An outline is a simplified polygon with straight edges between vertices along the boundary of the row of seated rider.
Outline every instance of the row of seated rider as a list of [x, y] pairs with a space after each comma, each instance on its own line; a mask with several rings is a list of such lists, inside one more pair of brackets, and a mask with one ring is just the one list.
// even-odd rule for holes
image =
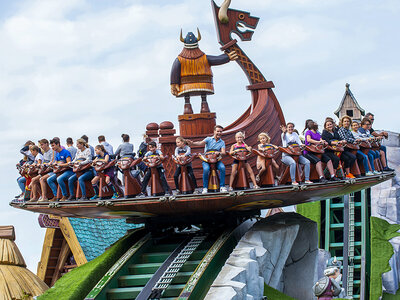
[[[56, 137], [50, 143], [46, 138], [39, 141], [40, 148], [31, 141], [28, 141], [21, 150], [21, 153], [24, 154], [24, 161], [30, 164], [52, 163], [53, 164], [57, 163], [61, 167], [67, 167], [72, 162], [81, 161], [82, 164], [90, 163], [94, 156], [95, 149], [88, 144], [88, 138], [85, 134], [81, 139], [78, 139], [77, 144], [78, 149], [73, 146], [72, 138], [67, 138], [67, 148], [60, 145], [60, 139]], [[67, 190], [64, 182], [67, 178], [70, 192], [77, 180], [76, 175], [69, 168], [63, 174], [57, 177], [53, 171], [44, 175], [39, 175], [26, 181], [26, 177], [22, 176], [17, 180], [22, 192], [18, 197], [24, 197], [26, 187], [33, 193], [32, 201], [47, 201], [46, 196], [40, 199], [35, 195], [41, 195], [38, 191], [40, 188], [42, 196], [48, 194], [46, 190], [46, 183], [48, 183], [53, 193], [57, 190], [57, 185], [59, 185], [63, 196], [62, 200], [66, 200], [67, 194]], [[133, 145], [129, 143], [129, 135], [122, 135], [124, 143], [119, 146], [115, 154], [110, 156], [121, 155], [132, 155], [133, 151]], [[79, 179], [83, 199], [86, 199], [84, 181], [92, 179], [96, 174], [91, 167]], [[99, 136], [98, 140], [103, 150], [107, 147], [106, 154], [114, 152], [112, 146], [106, 142], [104, 136]], [[75, 197], [69, 196], [70, 201]], [[97, 149], [96, 156], [100, 155]], [[42, 152], [44, 158], [41, 160]], [[111, 175], [111, 171], [107, 174]], [[30, 148], [33, 149], [32, 153]], [[50, 148], [49, 143], [52, 147]]]
[[[349, 128], [352, 122], [351, 118], [347, 116], [343, 116], [340, 121], [339, 126], [337, 126], [332, 118], [326, 118], [322, 135], [318, 131], [318, 124], [311, 120], [306, 120], [305, 133], [305, 145], [316, 144], [321, 144], [330, 146], [340, 144], [353, 144], [367, 139], [387, 136], [386, 132], [372, 134], [371, 127], [372, 123], [371, 119], [372, 114], [363, 119], [362, 126], [359, 131], [357, 122], [353, 122], [353, 133]], [[380, 158], [383, 166], [383, 171], [394, 171], [387, 166], [386, 148], [382, 145], [379, 153], [370, 149], [371, 154], [367, 155], [360, 151], [355, 155], [351, 153], [349, 148], [345, 148], [345, 151], [341, 154], [340, 158], [334, 153], [335, 151], [327, 149], [320, 159], [313, 154], [305, 150], [299, 158], [299, 163], [304, 165], [305, 183], [309, 183], [310, 162], [316, 165], [316, 170], [322, 183], [326, 181], [322, 168], [321, 161], [325, 163], [330, 174], [330, 179], [336, 181], [336, 170], [339, 166], [339, 161], [343, 162], [347, 178], [353, 178], [355, 177], [350, 171], [356, 159], [365, 166], [366, 176], [380, 173], [368, 167], [368, 158], [371, 162], [373, 159]], [[289, 122], [286, 126], [281, 126], [282, 132], [282, 143], [284, 147], [291, 144], [301, 144], [299, 136], [295, 131], [293, 123]], [[290, 166], [290, 172], [293, 185], [298, 185], [295, 178], [296, 164], [292, 157], [283, 152], [282, 157], [282, 162]]]
[[[199, 146], [204, 146], [204, 153], [213, 152], [218, 155], [226, 155], [225, 144], [221, 137], [223, 131], [223, 127], [217, 124], [214, 128], [213, 136], [207, 137], [204, 140], [195, 142], [190, 140], [186, 140], [188, 145]], [[252, 149], [244, 142], [244, 135], [241, 131], [235, 134], [236, 143], [231, 146], [230, 151], [231, 155], [238, 151], [246, 149], [250, 153]], [[204, 194], [208, 192], [208, 186], [211, 167], [209, 163], [203, 160], [202, 164], [203, 170], [203, 188], [202, 193]], [[216, 168], [219, 172], [220, 178], [220, 191], [226, 193], [227, 189], [225, 186], [225, 166], [221, 160], [216, 162]], [[260, 144], [257, 149], [263, 150], [267, 146], [277, 147], [270, 144], [270, 139], [268, 135], [262, 132], [259, 137]], [[229, 185], [229, 190], [232, 190], [234, 181], [238, 168], [238, 161], [234, 160], [232, 167], [232, 172]], [[253, 188], [258, 188], [257, 180], [249, 163], [245, 160], [245, 167], [249, 174], [253, 183]], [[257, 176], [258, 180], [260, 176], [265, 170], [265, 161], [262, 158], [258, 159], [257, 168], [260, 170]], [[273, 160], [274, 168], [280, 168]], [[175, 182], [177, 185], [177, 180]]]
[[[358, 122], [352, 120], [349, 116], [343, 116], [340, 121], [339, 127], [334, 128], [339, 138], [348, 144], [357, 144], [363, 141], [367, 141], [373, 138], [378, 139], [387, 138], [387, 132], [376, 133], [372, 128], [372, 124], [374, 118], [372, 114], [368, 113], [361, 123], [361, 129]], [[384, 171], [393, 171], [393, 169], [389, 168], [387, 164], [386, 147], [381, 145], [377, 151], [371, 150], [368, 151], [368, 156], [359, 150], [354, 155], [349, 147], [346, 147], [342, 155], [344, 154], [349, 157], [349, 162], [347, 170], [346, 168], [347, 177], [353, 178], [354, 176], [350, 171], [356, 159], [358, 165], [363, 165], [367, 176], [376, 174], [380, 174], [375, 169], [373, 161], [375, 159], [380, 159]]]
[[[302, 143], [299, 136], [297, 132], [294, 131], [295, 124], [289, 121], [286, 125], [281, 125], [280, 127], [282, 131], [281, 138], [283, 147], [289, 147], [289, 148], [294, 146], [301, 145]], [[289, 166], [290, 174], [292, 185], [296, 186], [299, 184], [296, 179], [296, 172], [297, 164], [295, 160], [292, 156], [287, 153], [282, 153], [282, 163]], [[298, 155], [298, 163], [304, 165], [304, 175], [305, 179], [304, 183], [309, 184], [313, 182], [310, 179], [310, 161], [303, 155]]]
[[[348, 124], [352, 120], [348, 117], [343, 117], [339, 129], [335, 125], [333, 120], [328, 118], [324, 125], [325, 129], [321, 137], [317, 131], [318, 125], [309, 119], [306, 123], [306, 144], [318, 143], [331, 144], [335, 143], [334, 139], [339, 140], [342, 134], [347, 142], [351, 142], [350, 138], [347, 134]], [[205, 145], [205, 152], [212, 150], [220, 151], [221, 155], [225, 153], [225, 144], [221, 138], [222, 130], [222, 126], [216, 126], [213, 137], [208, 137], [202, 141], [196, 142], [187, 141], [188, 143], [200, 145]], [[304, 152], [300, 159], [300, 163], [305, 164], [305, 175], [306, 183], [310, 183], [309, 178], [309, 168], [310, 160], [316, 164], [316, 169], [322, 182], [324, 179], [321, 166], [319, 168], [320, 160], [311, 153]], [[288, 123], [287, 126], [282, 126], [282, 141], [284, 147], [293, 143], [301, 143], [300, 139], [295, 131], [293, 123]], [[332, 180], [337, 180], [332, 169], [336, 169], [338, 164], [338, 158], [327, 150], [321, 160], [327, 164]], [[66, 152], [62, 153], [65, 149], [59, 145], [59, 139], [55, 138], [52, 147], [58, 154], [59, 162], [64, 166], [71, 161], [72, 155], [69, 157]], [[84, 141], [80, 140], [77, 144], [80, 154], [74, 160], [80, 159], [84, 162], [89, 162], [89, 150], [91, 147]], [[133, 145], [129, 143], [129, 136], [122, 135], [124, 143], [120, 146], [118, 150], [122, 156], [133, 154]], [[352, 176], [349, 169], [355, 160], [351, 153], [345, 151], [341, 158], [345, 165], [346, 175], [348, 177]], [[238, 133], [236, 136], [237, 143], [231, 146], [231, 153], [239, 149], [246, 148], [249, 152], [251, 149], [244, 142], [244, 137], [242, 133]], [[293, 165], [291, 157], [283, 153], [282, 161], [290, 167], [292, 182], [296, 185], [295, 178], [292, 174]], [[267, 134], [261, 133], [259, 137], [260, 144], [258, 148], [261, 150], [267, 145], [274, 146], [269, 144], [269, 138]], [[204, 184], [203, 193], [206, 192], [207, 178], [209, 174], [209, 167], [207, 163], [203, 161], [203, 182]], [[170, 191], [165, 179], [164, 171], [161, 164], [159, 169], [161, 181], [163, 182], [164, 189], [168, 194]], [[225, 167], [220, 160], [217, 165], [221, 175], [221, 182], [224, 182]], [[67, 172], [65, 176], [71, 182], [69, 186], [71, 190], [76, 178], [71, 172]], [[259, 178], [262, 173], [265, 169], [263, 164], [262, 159], [258, 158], [257, 167], [260, 171], [257, 177]], [[48, 182], [53, 191], [56, 186], [54, 180], [54, 174], [50, 174], [46, 179], [52, 178]], [[106, 157], [105, 149], [97, 146], [96, 154], [102, 157]], [[249, 171], [255, 188], [257, 186], [253, 173], [247, 162], [246, 167]], [[88, 170], [86, 174], [79, 183], [83, 185], [83, 179], [91, 179], [94, 175]], [[145, 177], [147, 177], [142, 187], [142, 192], [146, 188], [150, 174], [148, 170]], [[65, 184], [61, 183], [60, 187], [63, 192], [63, 200], [66, 200], [66, 189]], [[159, 155], [156, 145], [153, 145], [153, 152], [149, 151], [148, 155]], [[233, 165], [233, 170], [230, 182], [231, 188], [235, 172], [236, 161]], [[177, 149], [182, 148], [183, 139], [177, 142]], [[372, 123], [364, 122], [363, 126], [369, 131], [368, 127]], [[274, 160], [273, 162], [275, 171], [279, 168]], [[194, 178], [193, 171], [189, 170], [190, 177]], [[221, 191], [224, 191], [225, 186], [221, 183]], [[63, 182], [64, 177], [56, 182]], [[111, 181], [106, 179], [108, 185]], [[389, 170], [385, 164], [386, 171]], [[82, 197], [85, 198], [84, 192]], [[364, 160], [365, 157], [360, 156]], [[86, 190], [81, 188], [83, 192]], [[110, 178], [113, 176], [106, 176]]]
[[[379, 159], [383, 167], [384, 172], [393, 170], [387, 166], [386, 147], [381, 146], [382, 150], [380, 149], [376, 150], [370, 149], [367, 154], [366, 154], [360, 150], [356, 153], [360, 153], [363, 157], [363, 163], [364, 167], [367, 172], [366, 175], [370, 175], [379, 174], [380, 172], [375, 169], [374, 162], [375, 159]], [[352, 134], [356, 140], [363, 141], [369, 141], [375, 138], [372, 134], [370, 130], [372, 126], [370, 119], [366, 117], [360, 122], [353, 120], [352, 123]]]
[[[107, 163], [111, 158], [129, 156], [134, 157], [133, 149], [134, 150], [133, 144], [130, 143], [130, 137], [126, 134], [122, 134], [123, 143], [118, 147], [114, 154], [108, 153], [113, 151], [112, 146], [107, 143], [99, 137], [100, 144], [95, 147], [95, 155], [92, 154], [91, 146], [87, 144], [87, 140], [79, 139], [77, 141], [78, 150], [76, 156], [71, 162], [72, 163], [79, 162], [80, 165], [86, 165], [92, 163], [93, 157], [95, 162], [103, 160]], [[76, 199], [76, 195], [74, 192], [74, 187], [77, 180], [77, 175], [73, 173], [71, 169], [68, 169], [61, 175], [57, 177], [57, 182], [61, 189], [62, 195], [61, 201], [69, 200], [70, 201]], [[78, 180], [81, 194], [80, 200], [87, 200], [86, 186], [85, 182], [91, 180], [94, 192], [94, 196], [90, 199], [96, 199], [99, 194], [99, 190], [98, 181], [99, 177], [96, 173], [93, 168], [90, 167], [85, 170]], [[115, 166], [104, 170], [105, 180], [107, 185], [114, 193], [113, 198], [117, 198], [118, 196], [115, 180], [117, 176]], [[68, 182], [69, 192], [69, 196], [67, 199], [67, 194], [64, 182], [67, 178]], [[53, 192], [53, 196], [56, 189], [56, 185], [51, 185], [48, 178], [48, 182]], [[55, 197], [49, 201], [57, 201], [56, 197]], [[107, 145], [108, 151], [105, 149]]]
[[[37, 146], [31, 141], [27, 141], [24, 146], [20, 151], [24, 156], [23, 160], [21, 160], [19, 164], [35, 164], [39, 165], [43, 163], [50, 163], [54, 161], [55, 153], [50, 147], [48, 139], [42, 139], [38, 142], [39, 146]], [[32, 189], [32, 192], [36, 194], [38, 189], [40, 191], [39, 181], [41, 176], [37, 176], [33, 178], [26, 177], [21, 175], [17, 180], [17, 181], [22, 193], [15, 198], [23, 199], [25, 194], [26, 188], [30, 190]]]
[[[355, 163], [356, 158], [346, 147], [340, 158], [332, 149], [326, 149], [320, 158], [305, 149], [299, 159], [299, 163], [304, 165], [304, 175], [306, 184], [312, 183], [309, 178], [310, 174], [310, 164], [314, 164], [317, 173], [319, 177], [319, 182], [325, 183], [327, 180], [325, 176], [322, 163], [324, 163], [329, 174], [329, 180], [334, 181], [340, 180], [336, 175], [337, 169], [341, 166], [339, 162], [343, 162], [347, 178], [354, 178], [350, 171], [351, 166]], [[318, 133], [318, 124], [311, 120], [307, 120], [305, 128], [305, 145], [317, 145], [321, 144], [325, 146], [332, 145], [339, 143], [353, 143], [362, 139], [355, 140], [343, 135], [348, 126], [351, 122], [351, 118], [346, 116], [341, 118], [339, 126], [336, 125], [333, 119], [328, 117], [325, 122], [322, 134]], [[216, 125], [213, 137], [208, 137], [202, 141], [196, 142], [188, 141], [188, 143], [197, 146], [205, 146], [204, 152], [213, 150], [225, 155], [225, 144], [221, 138], [223, 127]], [[281, 126], [282, 134], [282, 146], [285, 147], [295, 144], [301, 145], [302, 143], [293, 123], [289, 122], [285, 126]], [[257, 161], [257, 169], [260, 171], [255, 180], [251, 166], [246, 162], [246, 167], [253, 182], [254, 188], [258, 187], [256, 183], [265, 170], [265, 161], [262, 157], [258, 156]], [[290, 175], [293, 185], [298, 185], [295, 174], [296, 170], [296, 163], [292, 157], [286, 153], [282, 153], [282, 162], [290, 167]], [[244, 134], [239, 131], [236, 135], [236, 144], [232, 145], [230, 151], [231, 155], [235, 150], [244, 149], [251, 152], [251, 148], [244, 143]], [[371, 119], [372, 114], [367, 114], [367, 119], [363, 120], [363, 130], [373, 137], [380, 137], [387, 136], [386, 132], [374, 135], [370, 134], [372, 122]], [[261, 133], [258, 137], [259, 142], [258, 149], [263, 150], [267, 147], [278, 147], [270, 144], [270, 139], [267, 133]], [[203, 161], [203, 194], [207, 191], [208, 178], [209, 174], [209, 165]], [[221, 191], [226, 191], [223, 184], [225, 175], [225, 167], [220, 160], [216, 165], [220, 172], [221, 180]], [[381, 146], [381, 153], [383, 168], [384, 171], [392, 171], [393, 169], [388, 168], [385, 153], [385, 147]], [[230, 188], [232, 188], [232, 184], [235, 177], [238, 163], [236, 160], [232, 167], [232, 174], [230, 180]], [[272, 162], [275, 173], [278, 173], [279, 167], [274, 158]], [[365, 161], [367, 156], [360, 151], [360, 162]], [[366, 176], [371, 175], [366, 167]], [[177, 183], [177, 179], [176, 173], [175, 178]]]
[[[51, 147], [55, 152], [54, 164], [56, 164], [58, 168], [65, 169], [60, 176], [54, 171], [42, 176], [41, 181], [46, 180], [52, 192], [53, 198], [48, 201], [57, 201], [57, 191], [59, 186], [62, 196], [60, 201], [71, 200], [75, 198], [74, 187], [77, 180], [80, 187], [83, 199], [86, 199], [86, 191], [85, 180], [89, 180], [93, 178], [94, 174], [92, 168], [87, 169], [78, 180], [76, 175], [70, 167], [71, 163], [79, 162], [82, 165], [88, 165], [92, 160], [94, 153], [94, 147], [92, 155], [92, 150], [88, 143], [83, 139], [81, 138], [76, 141], [77, 150], [74, 158], [72, 158], [71, 152], [60, 145], [60, 141], [57, 139], [50, 140]], [[47, 201], [44, 191], [42, 191], [42, 198], [37, 201]], [[36, 201], [34, 197], [31, 201]], [[68, 190], [66, 189], [68, 184]]]
[[[38, 141], [38, 146], [39, 151], [36, 152], [39, 158], [43, 154], [43, 160], [35, 158], [30, 149], [31, 146], [35, 146], [34, 142], [28, 140], [20, 151], [24, 156], [23, 160], [20, 161], [20, 164], [25, 163], [33, 164], [50, 163], [54, 162], [56, 152], [52, 149], [50, 147], [49, 141], [46, 139], [42, 139]], [[67, 149], [70, 153], [73, 160], [78, 150], [73, 146], [73, 141], [70, 137], [66, 139], [67, 148], [63, 147], [61, 149]], [[23, 197], [25, 192], [25, 188], [27, 184], [25, 176], [20, 176], [17, 181], [22, 193], [15, 197]], [[31, 178], [29, 184], [28, 182], [29, 187], [27, 188], [31, 189], [32, 185], [38, 184], [39, 179], [46, 180], [50, 176], [36, 176], [35, 178]], [[85, 134], [81, 137], [87, 141], [88, 141], [88, 137]], [[94, 153], [94, 149], [90, 146], [91, 151], [92, 155]], [[54, 139], [59, 141], [60, 139], [56, 137]], [[101, 137], [105, 137], [100, 135], [99, 142]], [[104, 141], [105, 143], [109, 144]]]
[[[205, 145], [205, 152], [214, 151], [220, 152], [221, 154], [225, 153], [225, 143], [220, 137], [220, 133], [222, 133], [222, 126], [216, 126], [214, 130], [214, 136], [205, 138], [203, 141], [197, 142], [187, 141], [181, 137], [176, 138], [176, 143], [175, 156], [191, 156], [191, 150], [187, 143], [197, 145]], [[234, 154], [236, 151], [245, 150], [251, 152], [251, 147], [244, 143], [244, 135], [241, 131], [235, 134], [236, 143], [231, 146], [230, 154]], [[203, 160], [203, 193], [207, 193], [208, 178], [210, 170], [209, 164]], [[229, 190], [232, 190], [233, 183], [237, 172], [239, 162], [235, 159], [232, 165], [232, 171], [229, 186]], [[190, 162], [187, 166], [188, 174], [192, 181], [194, 186], [194, 191], [198, 187], [191, 163]], [[178, 178], [181, 173], [181, 166], [177, 165], [176, 171], [174, 175], [174, 179], [177, 193], [180, 194]], [[256, 182], [256, 179], [249, 163], [245, 160], [245, 166], [250, 175], [252, 181], [255, 188], [259, 188]], [[224, 182], [225, 167], [220, 160], [217, 165], [221, 175], [221, 183]], [[221, 184], [221, 191], [225, 190], [224, 184]], [[261, 161], [259, 165], [262, 165]], [[265, 162], [264, 167], [265, 169]]]
[[[115, 158], [135, 158], [134, 147], [130, 142], [130, 137], [126, 134], [122, 134], [121, 137], [123, 142], [117, 149], [114, 155], [110, 155], [103, 144], [95, 146], [96, 156], [93, 162], [94, 166], [98, 161], [102, 161], [106, 164]], [[113, 166], [105, 169], [103, 173], [105, 177], [106, 184], [113, 192], [112, 198], [116, 198], [120, 196], [117, 187], [118, 183], [117, 174], [117, 169]], [[91, 199], [92, 200], [99, 198], [99, 185], [100, 175], [96, 175], [91, 181], [95, 194]], [[143, 163], [139, 163], [138, 165], [139, 170], [132, 171], [132, 176], [139, 180], [139, 171], [140, 170], [146, 172], [147, 167]], [[144, 149], [148, 150], [147, 149], [147, 143], [143, 142], [140, 146], [138, 152], [138, 157], [143, 157], [146, 153]]]
[[[336, 170], [339, 165], [339, 158], [331, 150], [327, 150], [320, 159], [312, 153], [305, 150], [299, 161], [305, 165], [305, 183], [312, 183], [309, 179], [310, 166], [310, 162], [316, 165], [316, 170], [322, 183], [326, 181], [322, 167], [322, 162], [325, 163], [330, 174], [330, 180], [334, 181], [341, 180], [336, 177]], [[177, 138], [177, 147], [175, 153], [177, 155], [181, 154], [186, 155], [190, 155], [190, 148], [186, 143], [205, 146], [205, 153], [211, 150], [220, 151], [223, 155], [225, 151], [225, 144], [221, 138], [222, 130], [222, 126], [216, 126], [213, 137], [208, 137], [202, 141], [197, 142], [187, 141], [180, 137]], [[316, 144], [321, 144], [328, 145], [330, 142], [323, 139], [318, 131], [318, 125], [311, 120], [307, 120], [306, 126], [305, 145]], [[290, 123], [286, 126], [282, 126], [282, 140], [283, 146], [290, 145], [292, 142], [301, 143], [297, 133], [294, 132], [294, 124]], [[250, 152], [252, 148], [244, 143], [244, 134], [239, 131], [236, 135], [236, 144], [232, 145], [230, 152], [232, 155], [236, 150], [245, 149]], [[267, 134], [261, 133], [259, 136], [260, 143], [258, 147], [260, 151], [268, 147], [278, 147], [270, 144], [270, 140]], [[203, 161], [203, 193], [207, 192], [207, 176], [209, 176], [209, 167], [207, 163]], [[158, 169], [164, 190], [169, 194], [170, 190], [165, 179], [164, 170], [161, 164]], [[265, 162], [259, 156], [257, 167], [261, 172], [257, 175], [258, 179], [265, 169]], [[254, 187], [258, 188], [252, 169], [246, 160], [246, 167], [253, 182]], [[157, 155], [163, 157], [161, 152], [156, 147], [155, 142], [147, 155]], [[230, 190], [236, 173], [238, 161], [235, 161], [232, 166], [232, 174], [230, 180]], [[150, 177], [150, 170], [148, 170], [142, 186], [142, 195], [144, 195], [147, 184]], [[217, 165], [221, 175], [221, 182], [223, 182], [224, 172], [225, 167], [220, 160]], [[283, 162], [292, 168], [291, 157], [283, 153]], [[179, 192], [178, 179], [180, 167], [178, 166], [174, 176], [177, 192]], [[189, 165], [188, 173], [196, 187], [196, 182], [191, 165]], [[276, 172], [280, 168], [273, 159], [273, 166]], [[221, 183], [221, 191], [224, 191], [224, 185]], [[352, 161], [350, 156], [349, 164], [351, 165]], [[325, 127], [329, 127], [328, 121]], [[343, 160], [347, 159], [345, 154]]]

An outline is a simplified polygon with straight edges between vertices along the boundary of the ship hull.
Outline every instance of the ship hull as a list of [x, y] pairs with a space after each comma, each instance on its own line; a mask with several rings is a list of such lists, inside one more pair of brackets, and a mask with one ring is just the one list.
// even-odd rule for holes
[[282, 207], [323, 200], [336, 197], [365, 189], [395, 177], [394, 171], [383, 175], [364, 177], [359, 179], [347, 180], [322, 184], [317, 183], [295, 187], [284, 185], [275, 187], [245, 190], [228, 193], [211, 193], [203, 195], [182, 195], [165, 198], [161, 197], [133, 198], [121, 200], [91, 201], [80, 202], [76, 201], [57, 203], [35, 203], [30, 204], [9, 203], [15, 207], [34, 212], [54, 215], [64, 217], [107, 218], [128, 218], [132, 220], [137, 218], [140, 223], [144, 218], [184, 216], [200, 214], [212, 214], [222, 212], [239, 212]]

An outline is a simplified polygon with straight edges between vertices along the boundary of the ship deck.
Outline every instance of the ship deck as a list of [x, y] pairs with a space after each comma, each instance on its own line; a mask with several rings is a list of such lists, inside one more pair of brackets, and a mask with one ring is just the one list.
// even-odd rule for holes
[[154, 197], [119, 199], [84, 201], [21, 203], [11, 202], [10, 206], [33, 212], [65, 217], [90, 218], [128, 218], [132, 220], [162, 216], [180, 216], [197, 215], [224, 212], [239, 212], [281, 207], [322, 200], [336, 197], [365, 189], [395, 177], [395, 172], [386, 172], [380, 175], [371, 176], [322, 184], [316, 183], [294, 187], [287, 185], [222, 193], [179, 195], [167, 197]]

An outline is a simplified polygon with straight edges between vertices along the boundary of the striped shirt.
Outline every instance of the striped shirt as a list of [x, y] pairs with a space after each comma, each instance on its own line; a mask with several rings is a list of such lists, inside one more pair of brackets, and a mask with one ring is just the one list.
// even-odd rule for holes
[[350, 130], [343, 127], [340, 127], [338, 131], [338, 133], [341, 139], [344, 140], [345, 140], [350, 143], [354, 143], [355, 141], [355, 139], [353, 135]]

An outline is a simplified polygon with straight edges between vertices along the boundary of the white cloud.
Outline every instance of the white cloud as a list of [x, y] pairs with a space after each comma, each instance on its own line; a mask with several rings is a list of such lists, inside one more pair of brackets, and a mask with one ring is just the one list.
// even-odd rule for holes
[[261, 35], [257, 38], [258, 42], [267, 48], [288, 50], [305, 42], [312, 37], [311, 33], [307, 30], [299, 20], [294, 20], [291, 18], [282, 18], [273, 22], [269, 22], [265, 25], [261, 27]]

